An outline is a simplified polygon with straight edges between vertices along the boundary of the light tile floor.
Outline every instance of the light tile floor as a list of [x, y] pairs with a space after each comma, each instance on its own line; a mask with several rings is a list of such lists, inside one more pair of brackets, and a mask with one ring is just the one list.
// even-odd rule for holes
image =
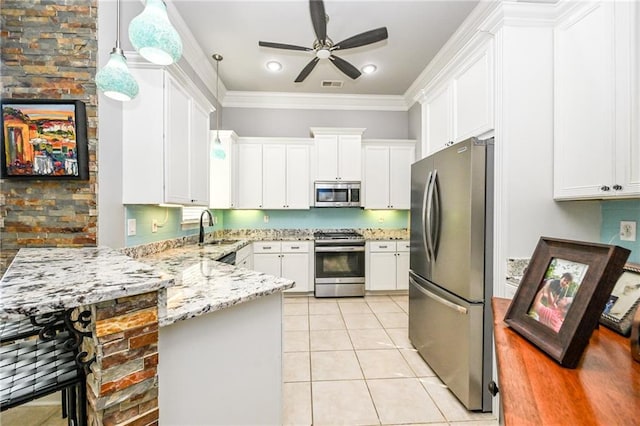
[[446, 425], [493, 426], [498, 424], [493, 414], [469, 412], [464, 407], [438, 378], [413, 348], [408, 338], [408, 299], [406, 295], [368, 296], [361, 298], [320, 298], [286, 295], [284, 301], [283, 334], [284, 423], [288, 425]]

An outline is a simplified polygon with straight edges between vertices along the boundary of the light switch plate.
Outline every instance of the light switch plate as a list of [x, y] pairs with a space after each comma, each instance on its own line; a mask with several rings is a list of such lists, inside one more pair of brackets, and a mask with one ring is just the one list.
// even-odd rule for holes
[[135, 236], [136, 234], [136, 219], [128, 219], [127, 222], [127, 235], [130, 236]]
[[636, 241], [636, 221], [620, 221], [620, 241]]

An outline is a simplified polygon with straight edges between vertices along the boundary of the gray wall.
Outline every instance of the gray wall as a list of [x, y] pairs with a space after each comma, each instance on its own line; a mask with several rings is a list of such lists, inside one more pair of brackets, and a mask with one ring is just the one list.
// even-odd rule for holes
[[335, 127], [366, 128], [363, 138], [372, 139], [409, 139], [408, 115], [405, 111], [371, 111], [315, 110], [271, 109], [244, 108], [223, 108], [221, 124], [222, 129], [235, 131], [239, 136], [248, 137], [310, 137], [310, 127]]

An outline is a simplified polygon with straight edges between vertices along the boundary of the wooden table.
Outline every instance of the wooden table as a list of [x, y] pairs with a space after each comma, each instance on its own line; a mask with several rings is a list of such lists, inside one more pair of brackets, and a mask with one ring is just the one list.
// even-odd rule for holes
[[498, 298], [493, 298], [492, 302], [499, 385], [502, 408], [502, 422], [507, 425], [625, 425], [640, 425], [640, 364], [631, 358], [629, 340], [603, 326], [594, 331], [577, 368], [569, 369], [562, 367], [532, 344], [502, 322], [511, 300]]

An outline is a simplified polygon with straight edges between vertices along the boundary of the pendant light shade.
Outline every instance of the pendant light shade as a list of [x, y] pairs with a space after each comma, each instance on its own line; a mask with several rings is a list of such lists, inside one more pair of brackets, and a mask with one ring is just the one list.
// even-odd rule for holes
[[165, 3], [161, 0], [147, 0], [145, 8], [139, 15], [132, 19], [129, 25], [129, 38], [133, 46], [140, 55], [152, 63], [160, 65], [169, 65], [179, 60], [182, 54], [182, 43], [179, 35], [170, 22], [167, 13]]
[[219, 65], [223, 58], [220, 54], [213, 54], [212, 57], [216, 62], [216, 94], [215, 94], [218, 107], [216, 111], [216, 136], [213, 145], [213, 154], [214, 158], [222, 160], [226, 158], [226, 154], [224, 148], [220, 139], [219, 138], [219, 118], [221, 111], [221, 103], [219, 99], [219, 92], [218, 88], [219, 82]]
[[128, 69], [126, 59], [120, 46], [119, 39], [119, 33], [120, 29], [119, 20], [119, 0], [117, 3], [117, 24], [116, 45], [111, 52], [109, 60], [105, 66], [97, 72], [95, 79], [96, 84], [99, 90], [103, 92], [106, 96], [119, 101], [129, 101], [137, 96], [139, 88], [137, 82]]

